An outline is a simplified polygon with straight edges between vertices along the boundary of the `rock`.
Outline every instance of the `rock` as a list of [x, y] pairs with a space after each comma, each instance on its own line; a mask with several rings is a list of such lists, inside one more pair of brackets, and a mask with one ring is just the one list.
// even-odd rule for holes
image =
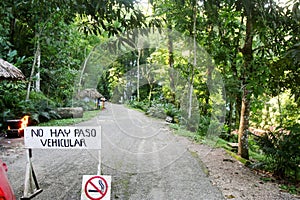
[[165, 120], [166, 122], [171, 123], [173, 122], [173, 118], [169, 116], [167, 116]]
[[59, 108], [58, 107], [57, 112], [61, 117], [62, 119], [73, 118], [82, 118], [83, 116], [83, 108], [81, 107], [62, 107], [64, 108]]

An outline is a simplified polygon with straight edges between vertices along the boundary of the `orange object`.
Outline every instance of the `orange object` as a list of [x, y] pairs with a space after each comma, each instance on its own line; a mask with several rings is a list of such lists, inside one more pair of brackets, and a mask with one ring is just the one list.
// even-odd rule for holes
[[21, 120], [21, 128], [20, 126], [19, 131], [22, 131], [23, 130], [28, 126], [29, 116], [25, 115], [27, 116], [24, 116]]

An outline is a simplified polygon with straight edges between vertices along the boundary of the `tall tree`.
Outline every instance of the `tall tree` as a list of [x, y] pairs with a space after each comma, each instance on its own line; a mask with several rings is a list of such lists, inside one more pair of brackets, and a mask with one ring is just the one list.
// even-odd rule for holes
[[[240, 123], [238, 133], [239, 144], [238, 153], [241, 157], [248, 159], [249, 158], [248, 147], [248, 138], [250, 117], [251, 99], [252, 95], [256, 96], [262, 93], [263, 89], [257, 83], [259, 82], [262, 86], [267, 83], [267, 79], [269, 70], [267, 68], [267, 61], [266, 57], [273, 59], [272, 54], [276, 56], [280, 55], [281, 51], [269, 46], [269, 45], [285, 39], [277, 33], [278, 25], [282, 23], [281, 19], [283, 15], [281, 10], [274, 1], [270, 0], [264, 1], [239, 1], [236, 5], [237, 10], [241, 9], [242, 13], [242, 19], [245, 18], [245, 35], [242, 48], [240, 50], [243, 56], [243, 67], [241, 72], [242, 104], [241, 108]], [[267, 47], [269, 56], [261, 56], [261, 49], [266, 49]], [[266, 35], [274, 34], [274, 36], [266, 39]], [[257, 39], [254, 40], [255, 36]]]
[[284, 31], [283, 25], [286, 19], [282, 8], [277, 5], [275, 1], [269, 0], [258, 1], [258, 0], [249, 1], [245, 0], [233, 1], [219, 1], [209, 0], [204, 2], [205, 13], [207, 17], [207, 24], [208, 38], [216, 38], [211, 44], [207, 44], [217, 63], [224, 73], [225, 77], [229, 78], [228, 71], [232, 78], [228, 79], [227, 84], [234, 84], [239, 92], [234, 92], [237, 96], [236, 105], [240, 104], [239, 139], [239, 145], [238, 154], [244, 158], [249, 158], [248, 149], [248, 129], [250, 117], [251, 99], [256, 97], [264, 92], [264, 87], [268, 85], [270, 71], [268, 65], [274, 59], [282, 54], [282, 46], [285, 42], [285, 36], [288, 31]]

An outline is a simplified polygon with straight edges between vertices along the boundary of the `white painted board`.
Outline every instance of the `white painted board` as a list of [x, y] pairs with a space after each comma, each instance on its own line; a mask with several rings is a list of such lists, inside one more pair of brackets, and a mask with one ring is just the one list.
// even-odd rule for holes
[[24, 129], [24, 138], [25, 148], [48, 149], [101, 149], [101, 126], [88, 126], [82, 127], [78, 126], [74, 127], [69, 126], [59, 127], [38, 127], [30, 126]]

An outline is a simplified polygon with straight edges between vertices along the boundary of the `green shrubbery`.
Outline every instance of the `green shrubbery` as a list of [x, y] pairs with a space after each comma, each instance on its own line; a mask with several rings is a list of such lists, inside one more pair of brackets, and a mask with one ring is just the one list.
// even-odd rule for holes
[[30, 117], [31, 123], [37, 123], [44, 122], [48, 121], [52, 119], [56, 119], [60, 117], [56, 112], [56, 107], [55, 103], [48, 98], [43, 94], [39, 92], [32, 92], [31, 91], [29, 100], [20, 100], [15, 109], [14, 116], [14, 118], [20, 118], [25, 115], [29, 115]]
[[168, 116], [172, 118], [173, 120], [173, 122], [178, 123], [180, 118], [180, 113], [179, 109], [176, 108], [176, 106], [170, 103], [161, 102], [154, 100], [151, 102], [147, 101], [149, 100], [146, 100], [142, 101], [129, 101], [128, 104], [130, 107], [141, 110], [150, 116], [162, 119], [164, 119]]
[[128, 104], [130, 107], [141, 110], [145, 112], [147, 112], [149, 108], [149, 102], [147, 101], [139, 101], [131, 100], [133, 101], [129, 101]]
[[84, 111], [91, 111], [97, 109], [96, 107], [96, 103], [93, 101], [87, 101], [87, 102], [83, 100], [80, 100], [76, 99], [78, 100], [73, 100], [66, 104], [67, 107], [82, 107]]
[[300, 180], [300, 143], [299, 145], [300, 137], [300, 125], [297, 124], [290, 127], [284, 128], [277, 128], [274, 132], [269, 132], [263, 136], [258, 139], [258, 143], [266, 156], [266, 168], [272, 171], [281, 178], [291, 178], [294, 180]]
[[59, 117], [55, 111], [56, 106], [55, 103], [48, 98], [44, 94], [37, 92], [31, 92], [29, 100], [25, 100], [26, 94], [26, 86], [24, 82], [18, 82], [2, 81], [0, 84], [0, 129], [6, 129], [5, 122], [9, 119], [19, 119], [26, 115], [30, 115], [31, 123], [36, 123], [43, 122], [47, 121], [51, 119], [55, 119]]

